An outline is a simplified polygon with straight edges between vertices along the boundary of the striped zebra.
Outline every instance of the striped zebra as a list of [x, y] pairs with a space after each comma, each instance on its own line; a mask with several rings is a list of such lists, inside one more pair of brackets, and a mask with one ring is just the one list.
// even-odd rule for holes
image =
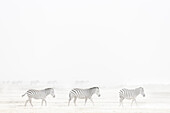
[[141, 87], [134, 89], [125, 89], [125, 88], [121, 90], [120, 90], [119, 94], [120, 100], [120, 107], [122, 105], [123, 108], [123, 100], [125, 99], [132, 100], [131, 105], [131, 107], [133, 103], [135, 100], [135, 102], [137, 106], [136, 98], [139, 94], [143, 95], [144, 98], [145, 96], [144, 89]]
[[47, 104], [47, 103], [45, 99], [47, 95], [48, 96], [50, 93], [51, 95], [51, 96], [55, 97], [54, 90], [53, 88], [45, 88], [47, 89], [39, 90], [32, 89], [28, 90], [25, 94], [22, 95], [23, 98], [27, 93], [28, 99], [27, 101], [26, 99], [25, 106], [26, 106], [28, 102], [28, 100], [33, 108], [32, 99], [32, 98], [37, 99], [42, 99], [42, 101], [41, 105], [43, 106], [43, 103], [44, 101], [46, 106]]
[[98, 95], [99, 98], [100, 96], [99, 87], [91, 87], [93, 88], [86, 89], [82, 89], [76, 88], [71, 90], [69, 94], [69, 98], [68, 107], [70, 103], [70, 102], [72, 99], [73, 97], [74, 99], [74, 104], [76, 107], [76, 102], [77, 98], [81, 99], [85, 99], [85, 104], [83, 105], [86, 105], [87, 99], [90, 99], [94, 106], [94, 103], [92, 99], [92, 95], [94, 94]]

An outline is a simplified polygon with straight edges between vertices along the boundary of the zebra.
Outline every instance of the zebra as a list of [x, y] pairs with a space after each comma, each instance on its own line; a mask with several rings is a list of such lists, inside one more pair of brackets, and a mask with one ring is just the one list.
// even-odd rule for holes
[[125, 99], [132, 100], [131, 105], [131, 107], [133, 103], [135, 100], [135, 102], [137, 106], [136, 98], [140, 93], [144, 98], [145, 96], [144, 89], [141, 87], [134, 89], [125, 89], [125, 88], [121, 90], [120, 90], [119, 94], [120, 100], [120, 107], [122, 105], [123, 108], [123, 100]]
[[50, 93], [52, 97], [53, 95], [53, 98], [55, 98], [54, 89], [52, 88], [45, 88], [47, 89], [39, 90], [32, 89], [28, 90], [25, 94], [22, 95], [23, 98], [27, 93], [28, 99], [27, 101], [26, 99], [25, 106], [26, 106], [28, 102], [28, 100], [33, 108], [32, 99], [32, 98], [37, 99], [42, 99], [41, 106], [43, 106], [43, 103], [44, 101], [46, 106], [47, 104], [47, 103], [45, 99], [47, 95], [48, 96]]
[[94, 103], [92, 99], [92, 95], [94, 94], [98, 95], [99, 98], [100, 96], [100, 94], [99, 87], [93, 87], [91, 88], [86, 89], [82, 89], [76, 88], [71, 90], [69, 94], [69, 98], [68, 107], [70, 103], [70, 102], [72, 99], [73, 97], [74, 99], [74, 104], [76, 107], [76, 102], [77, 98], [81, 99], [85, 99], [85, 104], [83, 105], [86, 105], [87, 99], [90, 99], [94, 106]]

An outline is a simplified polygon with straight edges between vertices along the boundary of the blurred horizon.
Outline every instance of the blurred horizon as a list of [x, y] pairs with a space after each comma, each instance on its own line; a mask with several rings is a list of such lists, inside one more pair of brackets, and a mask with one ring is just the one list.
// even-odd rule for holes
[[59, 85], [64, 86], [75, 85], [79, 86], [77, 85], [84, 86], [89, 86], [93, 87], [97, 86], [95, 87], [100, 86], [104, 87], [107, 86], [105, 87], [116, 86], [139, 86], [139, 88], [141, 84], [141, 86], [144, 85], [152, 85], [150, 86], [155, 85], [170, 85], [170, 83], [144, 83], [146, 84], [140, 83], [119, 83], [107, 84], [100, 82], [86, 81], [80, 80], [79, 82], [79, 80], [67, 82], [67, 83], [62, 81], [52, 80], [43, 80], [45, 81], [39, 80], [0, 80], [0, 84], [12, 84], [16, 85], [23, 84], [29, 84], [36, 85], [40, 84], [38, 85], [44, 84], [57, 85], [61, 86]]

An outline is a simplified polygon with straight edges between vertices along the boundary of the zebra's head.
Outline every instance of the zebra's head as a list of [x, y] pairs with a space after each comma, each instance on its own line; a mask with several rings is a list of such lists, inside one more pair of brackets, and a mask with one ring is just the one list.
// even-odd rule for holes
[[52, 88], [46, 88], [48, 89], [44, 89], [52, 96], [54, 97], [52, 98], [55, 98], [54, 89]]
[[94, 87], [95, 91], [94, 93], [99, 97], [102, 96], [100, 94], [99, 87]]
[[141, 87], [139, 87], [140, 94], [144, 97], [145, 97], [144, 89]]

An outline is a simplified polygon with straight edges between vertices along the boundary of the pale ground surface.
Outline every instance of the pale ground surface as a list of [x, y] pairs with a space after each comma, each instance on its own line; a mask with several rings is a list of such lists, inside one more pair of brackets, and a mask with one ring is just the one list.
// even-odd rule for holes
[[[0, 89], [0, 113], [170, 113], [170, 85], [144, 85], [146, 97], [144, 98], [140, 95], [137, 99], [138, 104], [136, 107], [135, 103], [131, 109], [130, 104], [131, 101], [125, 100], [124, 103], [124, 108], [120, 107], [119, 106], [119, 100], [118, 93], [121, 88], [133, 88], [138, 86], [114, 86], [109, 88], [109, 87], [100, 87], [101, 97], [97, 97], [96, 95], [93, 96], [93, 100], [95, 104], [94, 107], [92, 104], [88, 99], [87, 104], [88, 105], [84, 106], [84, 100], [77, 100], [77, 106], [75, 107], [72, 99], [71, 104], [69, 107], [67, 106], [68, 98], [68, 94], [70, 90], [70, 88], [63, 88], [56, 86], [58, 85], [40, 84], [42, 85], [32, 84], [34, 85], [19, 83], [9, 83], [3, 84], [1, 82]], [[44, 86], [50, 87], [54, 87], [55, 89], [56, 98], [53, 98], [50, 96], [47, 97], [47, 106], [41, 106], [41, 100], [33, 100], [33, 103], [34, 107], [32, 108], [28, 102], [28, 107], [24, 107], [25, 100], [27, 99], [27, 96], [26, 96], [22, 98], [21, 95], [25, 93], [27, 89], [33, 88], [34, 89], [40, 89], [47, 88]]]

